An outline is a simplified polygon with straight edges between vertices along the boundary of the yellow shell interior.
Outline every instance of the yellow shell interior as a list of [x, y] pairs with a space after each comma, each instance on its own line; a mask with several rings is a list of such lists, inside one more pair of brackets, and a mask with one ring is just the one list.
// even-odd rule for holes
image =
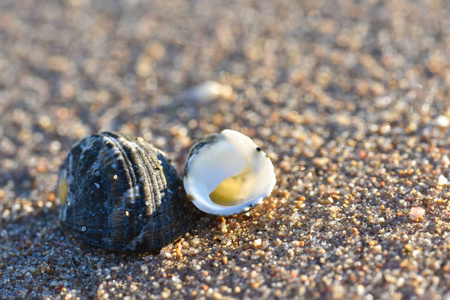
[[249, 192], [249, 178], [251, 175], [251, 171], [249, 167], [236, 176], [230, 177], [221, 182], [213, 192], [209, 195], [211, 200], [215, 203], [221, 205], [226, 206], [230, 206], [238, 204], [242, 201], [248, 196]]
[[65, 178], [61, 178], [60, 181], [58, 188], [58, 196], [62, 203], [64, 204], [66, 203], [66, 199], [68, 191], [68, 188], [67, 183]]

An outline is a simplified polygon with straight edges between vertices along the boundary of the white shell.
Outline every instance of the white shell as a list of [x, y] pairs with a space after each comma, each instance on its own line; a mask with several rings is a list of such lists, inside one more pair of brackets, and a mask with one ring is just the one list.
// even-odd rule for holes
[[220, 83], [215, 81], [206, 81], [196, 86], [191, 88], [181, 95], [181, 98], [189, 102], [198, 103], [206, 103], [220, 98], [226, 100], [231, 99], [233, 95], [233, 91], [231, 87], [225, 84]]
[[184, 180], [184, 186], [187, 194], [197, 208], [209, 214], [226, 216], [247, 211], [256, 205], [261, 203], [272, 191], [276, 183], [274, 168], [272, 163], [265, 153], [248, 137], [238, 132], [227, 129], [218, 134], [209, 135], [198, 141], [192, 146], [186, 162]]

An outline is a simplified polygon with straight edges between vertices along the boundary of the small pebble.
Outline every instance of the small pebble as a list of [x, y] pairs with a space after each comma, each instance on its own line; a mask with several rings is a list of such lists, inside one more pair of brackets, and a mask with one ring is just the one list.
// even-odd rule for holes
[[438, 185], [447, 185], [449, 182], [447, 178], [445, 177], [446, 176], [440, 175], [438, 179]]
[[433, 124], [439, 127], [446, 128], [450, 127], [450, 120], [447, 116], [443, 115], [439, 115], [436, 119], [433, 120]]
[[216, 99], [221, 98], [228, 100], [232, 98], [233, 92], [232, 88], [230, 86], [213, 81], [207, 81], [200, 84], [186, 91], [182, 97], [184, 100], [199, 103], [204, 103], [209, 102]]
[[425, 214], [425, 209], [424, 209], [420, 207], [412, 207], [410, 211], [409, 218], [412, 221], [417, 221], [422, 220]]
[[161, 298], [163, 299], [167, 299], [169, 298], [171, 294], [170, 290], [164, 290], [166, 291], [162, 291], [161, 294]]
[[254, 246], [256, 246], [257, 247], [261, 245], [262, 243], [261, 239], [257, 239], [253, 242]]

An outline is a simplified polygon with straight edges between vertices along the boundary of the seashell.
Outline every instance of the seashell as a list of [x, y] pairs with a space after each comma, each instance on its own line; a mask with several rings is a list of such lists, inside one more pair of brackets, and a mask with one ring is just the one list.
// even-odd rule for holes
[[60, 222], [77, 238], [88, 244], [115, 251], [138, 252], [155, 250], [183, 236], [192, 225], [196, 216], [196, 210], [186, 197], [180, 179], [163, 152], [157, 149], [140, 138], [135, 139], [111, 132], [104, 132], [86, 138], [74, 145], [63, 162], [59, 176], [58, 195], [63, 203], [60, 213]]
[[184, 187], [187, 194], [197, 208], [209, 214], [225, 216], [244, 212], [249, 210], [269, 196], [275, 185], [276, 181], [273, 164], [266, 154], [248, 137], [238, 132], [231, 130], [225, 130], [218, 134], [211, 134], [195, 142], [189, 152], [184, 171]]
[[185, 92], [181, 94], [180, 98], [188, 102], [195, 103], [206, 103], [220, 98], [227, 100], [232, 100], [233, 96], [233, 90], [231, 86], [214, 81], [206, 81], [202, 83], [189, 89]]

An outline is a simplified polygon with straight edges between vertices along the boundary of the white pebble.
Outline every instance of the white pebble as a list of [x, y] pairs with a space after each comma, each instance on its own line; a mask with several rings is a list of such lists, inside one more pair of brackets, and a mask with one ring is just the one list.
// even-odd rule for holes
[[205, 103], [219, 98], [229, 99], [232, 95], [232, 89], [230, 86], [213, 81], [207, 81], [200, 84], [186, 91], [182, 97], [184, 99], [188, 101], [201, 103]]
[[445, 176], [441, 175], [440, 175], [438, 179], [438, 185], [446, 185], [448, 184], [448, 180]]
[[438, 116], [434, 121], [433, 119], [433, 124], [439, 127], [441, 127], [445, 128], [450, 127], [450, 122], [449, 118], [443, 115]]

